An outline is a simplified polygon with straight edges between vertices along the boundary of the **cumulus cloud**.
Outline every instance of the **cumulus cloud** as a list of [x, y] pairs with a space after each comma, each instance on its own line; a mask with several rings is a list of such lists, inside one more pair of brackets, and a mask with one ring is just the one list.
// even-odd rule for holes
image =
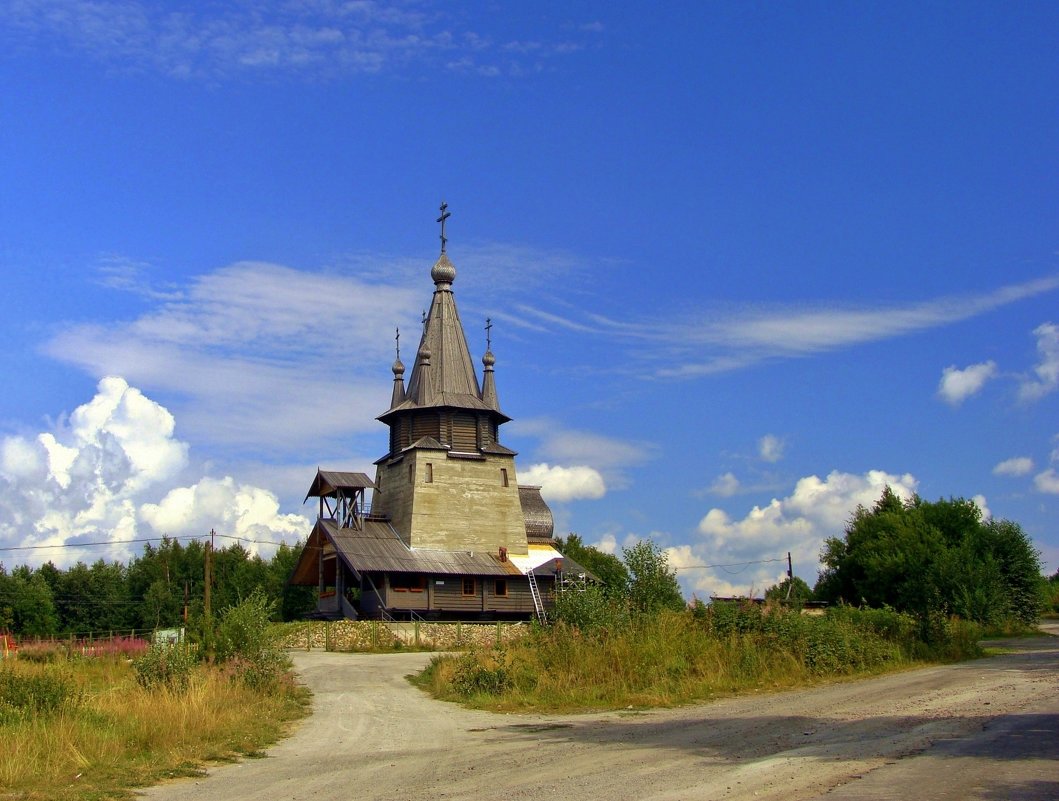
[[519, 483], [525, 485], [540, 485], [542, 497], [548, 500], [562, 502], [585, 499], [600, 499], [606, 494], [606, 485], [600, 473], [593, 468], [586, 466], [574, 466], [568, 467], [539, 463], [519, 472]]
[[1025, 378], [1020, 385], [1020, 398], [1028, 402], [1035, 401], [1055, 391], [1059, 385], [1059, 326], [1051, 323], [1046, 323], [1039, 326], [1033, 332], [1037, 339], [1037, 349], [1040, 359], [1034, 370], [1035, 378]]
[[[819, 568], [819, 555], [824, 539], [830, 536], [841, 536], [851, 515], [858, 505], [869, 507], [878, 500], [887, 485], [899, 496], [908, 499], [916, 492], [917, 480], [910, 474], [896, 475], [873, 469], [862, 475], [833, 471], [824, 480], [814, 475], [799, 479], [790, 495], [774, 499], [765, 507], [755, 506], [740, 519], [732, 518], [724, 509], [712, 508], [699, 520], [698, 531], [701, 538], [697, 543], [669, 549], [671, 562], [676, 568], [685, 588], [700, 595], [746, 595], [752, 590], [760, 592], [784, 576], [786, 552], [791, 552], [796, 572], [812, 584]], [[706, 569], [690, 566], [703, 564], [728, 566]]]
[[[278, 502], [268, 490], [236, 484], [232, 478], [201, 480], [189, 487], [178, 486], [189, 469], [188, 445], [175, 437], [174, 415], [121, 378], [110, 376], [99, 381], [95, 396], [50, 430], [32, 437], [13, 435], [0, 439], [0, 546], [38, 549], [14, 552], [28, 561], [52, 559], [60, 565], [87, 558], [128, 559], [133, 547], [120, 542], [154, 534], [201, 535], [215, 527], [219, 533], [269, 540], [304, 538], [309, 522], [300, 516], [278, 514]], [[39, 546], [61, 546], [80, 542], [114, 542], [114, 547], [87, 552], [75, 548], [39, 550]]]
[[944, 369], [938, 388], [938, 395], [945, 401], [954, 406], [958, 406], [967, 398], [980, 392], [986, 383], [997, 376], [997, 364], [991, 360], [987, 362], [971, 365], [961, 370], [954, 365]]
[[229, 535], [267, 543], [281, 539], [288, 541], [304, 538], [308, 534], [307, 520], [301, 515], [280, 513], [278, 500], [272, 492], [261, 488], [237, 483], [231, 476], [222, 479], [204, 478], [192, 486], [173, 488], [157, 503], [145, 503], [140, 508], [140, 519], [157, 533], [175, 536], [195, 536], [211, 529], [217, 529]]
[[773, 463], [780, 461], [783, 458], [786, 444], [784, 440], [772, 434], [767, 434], [758, 441], [758, 452], [761, 459], [766, 462]]
[[1003, 461], [994, 466], [992, 472], [995, 475], [1016, 476], [1023, 476], [1029, 474], [1034, 468], [1034, 461], [1028, 457], [1014, 457]]

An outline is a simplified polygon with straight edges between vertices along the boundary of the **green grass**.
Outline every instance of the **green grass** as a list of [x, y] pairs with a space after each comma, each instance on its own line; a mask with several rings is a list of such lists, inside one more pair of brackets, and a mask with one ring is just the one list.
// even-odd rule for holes
[[[206, 763], [258, 755], [263, 747], [276, 741], [297, 719], [308, 713], [308, 691], [295, 685], [288, 675], [268, 692], [254, 692], [242, 682], [234, 681], [219, 668], [196, 667], [184, 692], [166, 687], [151, 690], [141, 687], [126, 659], [94, 659], [40, 664], [11, 661], [0, 668], [0, 701], [0, 799], [79, 801], [87, 799], [132, 798], [131, 789], [176, 776], [197, 775]], [[11, 697], [26, 699], [29, 687], [40, 688], [47, 705], [24, 713], [30, 701], [11, 703]]]
[[583, 630], [560, 623], [538, 631], [506, 648], [437, 657], [412, 681], [437, 697], [484, 709], [503, 710], [572, 711], [672, 706], [740, 693], [779, 690], [824, 681], [902, 669], [930, 660], [943, 661], [980, 655], [975, 630], [957, 625], [937, 643], [923, 643], [916, 635], [916, 621], [892, 612], [837, 611], [821, 618], [804, 617], [794, 612], [747, 607], [704, 610], [632, 618], [619, 627]]

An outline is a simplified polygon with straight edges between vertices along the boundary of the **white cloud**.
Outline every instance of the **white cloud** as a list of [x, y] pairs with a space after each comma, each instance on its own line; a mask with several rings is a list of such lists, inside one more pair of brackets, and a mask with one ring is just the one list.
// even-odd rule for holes
[[780, 461], [783, 458], [786, 445], [784, 440], [772, 434], [767, 434], [758, 441], [758, 452], [761, 459], [766, 462], [773, 463]]
[[32, 44], [86, 54], [93, 59], [135, 70], [152, 69], [177, 78], [215, 78], [238, 74], [269, 72], [306, 73], [325, 77], [441, 68], [484, 75], [503, 74], [515, 76], [538, 72], [545, 61], [576, 51], [590, 33], [571, 27], [563, 34], [526, 43], [499, 42], [466, 26], [475, 17], [452, 12], [441, 6], [429, 9], [415, 4], [318, 0], [300, 3], [270, 2], [186, 5], [179, 10], [141, 0], [36, 0], [30, 3], [0, 4], [0, 28], [23, 49]]
[[1034, 485], [1039, 492], [1049, 494], [1059, 494], [1059, 472], [1054, 468], [1051, 468], [1038, 474], [1034, 478]]
[[535, 451], [542, 460], [564, 464], [577, 464], [590, 466], [600, 474], [609, 489], [622, 489], [628, 486], [627, 469], [655, 458], [656, 449], [653, 445], [609, 437], [589, 432], [569, 429], [548, 418], [528, 418], [512, 422], [512, 431], [519, 436], [532, 436], [540, 441]]
[[986, 382], [996, 377], [997, 373], [997, 364], [991, 360], [987, 362], [971, 365], [961, 370], [954, 365], [944, 369], [938, 388], [938, 395], [945, 401], [954, 406], [958, 406], [967, 398], [981, 391]]
[[[336, 436], [377, 428], [374, 418], [389, 404], [388, 380], [378, 368], [392, 358], [393, 335], [379, 335], [398, 324], [415, 332], [414, 310], [419, 296], [410, 286], [367, 281], [360, 278], [304, 272], [272, 264], [243, 262], [205, 274], [140, 318], [108, 325], [75, 325], [55, 336], [44, 348], [54, 358], [77, 365], [94, 375], [120, 374], [151, 391], [164, 393], [193, 440], [237, 445], [250, 450], [267, 448], [272, 459], [277, 452], [323, 446]], [[354, 355], [336, 365], [335, 353]]]
[[544, 463], [539, 463], [519, 472], [519, 483], [525, 485], [540, 485], [543, 498], [551, 501], [562, 502], [584, 499], [600, 499], [606, 494], [606, 485], [603, 478], [596, 469], [586, 466], [576, 466], [566, 467]]
[[691, 378], [739, 369], [772, 358], [792, 358], [902, 336], [963, 321], [1016, 302], [1059, 289], [1059, 276], [1051, 276], [973, 296], [948, 296], [893, 308], [828, 308], [722, 311], [715, 309], [679, 320], [668, 314], [663, 318], [617, 321], [598, 314], [581, 312], [581, 320], [573, 313], [561, 316], [552, 311], [519, 306], [521, 312], [548, 324], [637, 346], [634, 355], [652, 364], [666, 364], [661, 368], [651, 368], [657, 377]]
[[796, 572], [813, 584], [819, 567], [819, 555], [824, 539], [830, 536], [841, 536], [852, 513], [859, 504], [869, 508], [878, 500], [887, 485], [901, 498], [911, 498], [918, 482], [910, 474], [898, 475], [874, 470], [861, 475], [833, 471], [823, 481], [815, 475], [800, 479], [788, 497], [773, 500], [764, 507], [755, 506], [741, 519], [734, 519], [721, 508], [710, 509], [698, 523], [699, 542], [670, 550], [675, 566], [702, 565], [724, 565], [728, 567], [678, 570], [678, 575], [687, 589], [701, 595], [746, 595], [751, 589], [760, 592], [775, 582], [785, 569], [786, 552], [791, 552]]
[[612, 533], [606, 533], [593, 545], [602, 552], [613, 555], [617, 552], [618, 546], [616, 536]]
[[727, 472], [717, 477], [706, 493], [724, 497], [730, 497], [738, 493], [741, 488], [741, 484], [738, 478], [731, 472]]
[[[232, 477], [227, 476], [222, 479], [204, 478], [192, 486], [173, 488], [157, 503], [145, 503], [140, 507], [139, 518], [157, 533], [175, 536], [199, 536], [214, 528], [226, 535], [269, 543], [281, 540], [289, 542], [308, 536], [309, 521], [300, 515], [279, 513], [279, 501], [272, 492], [261, 488], [236, 483]], [[248, 549], [256, 551], [256, 546], [252, 543]]]
[[1025, 401], [1035, 401], [1055, 391], [1059, 385], [1059, 326], [1051, 323], [1046, 323], [1039, 326], [1033, 332], [1037, 339], [1037, 349], [1041, 359], [1034, 369], [1035, 379], [1024, 379], [1020, 387], [1020, 398]]
[[1022, 476], [1029, 474], [1034, 468], [1034, 461], [1028, 457], [1013, 457], [997, 464], [992, 471], [993, 475]]
[[[235, 484], [234, 479], [202, 479], [189, 487], [179, 487], [181, 477], [189, 471], [188, 445], [175, 437], [174, 415], [121, 378], [110, 376], [99, 381], [96, 395], [51, 430], [32, 437], [8, 436], [0, 440], [0, 547], [58, 546], [79, 542], [114, 542], [148, 536], [144, 523], [156, 533], [204, 535], [213, 527], [223, 534], [270, 540], [305, 537], [310, 522], [298, 516], [279, 514], [276, 496], [260, 488]], [[139, 546], [116, 544], [105, 549], [85, 550], [75, 548], [15, 551], [16, 559], [41, 562], [51, 558], [58, 564], [68, 564], [80, 559], [127, 559]]]

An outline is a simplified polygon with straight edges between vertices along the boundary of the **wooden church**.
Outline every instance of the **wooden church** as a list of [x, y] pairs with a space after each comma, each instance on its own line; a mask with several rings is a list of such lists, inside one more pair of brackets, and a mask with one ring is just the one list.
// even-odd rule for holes
[[545, 619], [556, 590], [585, 580], [585, 569], [562, 556], [554, 547], [552, 515], [537, 486], [519, 486], [514, 452], [500, 443], [499, 428], [511, 419], [500, 409], [494, 374], [495, 361], [488, 335], [480, 385], [451, 289], [457, 272], [446, 254], [445, 222], [449, 215], [444, 203], [441, 208], [441, 255], [430, 272], [435, 289], [407, 386], [399, 349], [393, 367], [393, 390], [390, 408], [377, 418], [389, 427], [389, 451], [377, 461], [374, 480], [362, 473], [319, 470], [306, 496], [318, 498], [318, 518], [289, 581], [293, 584], [318, 586], [318, 615], [331, 618], [436, 619]]

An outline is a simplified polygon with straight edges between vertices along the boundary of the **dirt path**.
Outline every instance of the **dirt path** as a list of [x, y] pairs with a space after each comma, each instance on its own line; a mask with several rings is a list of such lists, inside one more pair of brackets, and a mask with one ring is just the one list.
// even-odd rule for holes
[[214, 768], [205, 779], [180, 781], [144, 792], [150, 801], [242, 801], [246, 799], [439, 799], [774, 799], [788, 801], [825, 797], [837, 801], [933, 798], [974, 799], [1059, 799], [1059, 638], [1049, 637], [1020, 642], [1019, 652], [985, 660], [791, 692], [733, 699], [675, 710], [567, 716], [501, 715], [469, 711], [427, 698], [402, 678], [427, 663], [427, 654], [361, 655], [314, 652], [293, 654], [298, 671], [315, 693], [314, 714], [293, 736], [270, 750], [267, 758]]

